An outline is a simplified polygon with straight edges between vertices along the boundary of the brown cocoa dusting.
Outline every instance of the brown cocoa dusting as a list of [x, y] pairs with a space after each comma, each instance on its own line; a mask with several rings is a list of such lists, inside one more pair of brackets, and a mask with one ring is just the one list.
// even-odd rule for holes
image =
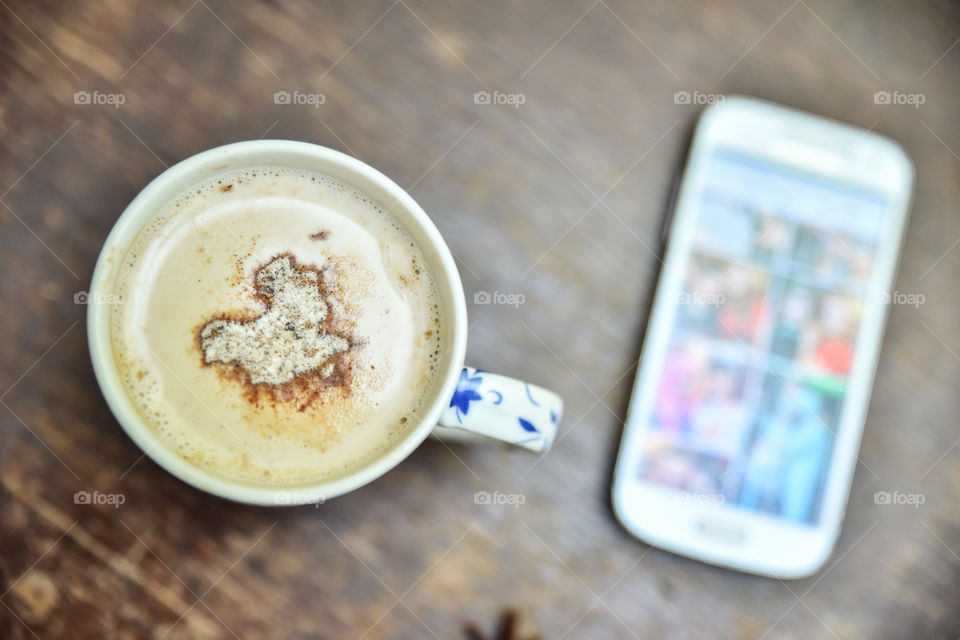
[[291, 381], [278, 385], [263, 383], [251, 383], [249, 374], [238, 364], [204, 363], [204, 366], [215, 366], [219, 377], [224, 380], [241, 385], [244, 399], [258, 409], [268, 407], [276, 409], [282, 406], [294, 406], [298, 412], [304, 412], [315, 404], [324, 404], [326, 394], [337, 391], [344, 394], [350, 394], [355, 365], [345, 357], [334, 357], [333, 371], [325, 377], [315, 370], [298, 375]]
[[233, 185], [234, 184], [230, 183], [225, 185], [221, 185], [219, 188], [220, 192], [228, 192], [232, 190], [233, 189]]
[[[256, 249], [257, 244], [261, 238], [261, 234], [257, 234], [252, 237], [250, 245], [246, 252], [242, 254], [238, 252], [233, 254], [234, 262], [234, 266], [233, 273], [229, 280], [232, 286], [239, 286], [248, 279], [244, 271], [244, 265], [246, 261], [250, 259]], [[255, 280], [256, 273], [252, 276]]]
[[356, 323], [350, 310], [343, 304], [334, 278], [322, 277], [329, 272], [335, 274], [337, 267], [329, 264], [320, 269], [307, 265], [298, 264], [292, 254], [284, 253], [272, 257], [257, 268], [253, 275], [255, 297], [266, 309], [270, 309], [272, 291], [257, 285], [257, 276], [264, 267], [279, 258], [289, 258], [294, 268], [301, 276], [313, 272], [320, 293], [328, 303], [328, 312], [325, 319], [319, 324], [318, 333], [344, 337], [348, 346], [346, 350], [335, 354], [313, 369], [297, 375], [287, 382], [277, 384], [252, 382], [250, 373], [238, 362], [208, 362], [204, 355], [202, 332], [211, 322], [226, 321], [244, 324], [252, 322], [262, 316], [262, 312], [253, 311], [222, 313], [210, 317], [195, 328], [193, 342], [200, 356], [202, 366], [214, 368], [221, 379], [241, 386], [243, 397], [252, 405], [258, 408], [293, 405], [301, 413], [316, 403], [324, 404], [325, 395], [335, 391], [345, 395], [351, 393], [356, 366], [356, 353], [365, 347], [366, 340], [354, 334]]
[[314, 241], [322, 241], [327, 240], [330, 234], [330, 230], [323, 230], [309, 235], [309, 238]]

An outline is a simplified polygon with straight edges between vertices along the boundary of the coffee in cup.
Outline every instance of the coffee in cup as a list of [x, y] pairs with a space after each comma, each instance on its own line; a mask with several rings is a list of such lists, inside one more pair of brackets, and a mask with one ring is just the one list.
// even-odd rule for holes
[[163, 443], [193, 465], [230, 480], [275, 486], [299, 485], [342, 475], [372, 459], [419, 423], [423, 400], [433, 392], [445, 329], [434, 276], [420, 249], [399, 222], [370, 197], [329, 176], [301, 169], [263, 166], [225, 171], [194, 185], [173, 199], [144, 226], [124, 256], [114, 289], [122, 303], [111, 308], [112, 349], [126, 392], [147, 424]]

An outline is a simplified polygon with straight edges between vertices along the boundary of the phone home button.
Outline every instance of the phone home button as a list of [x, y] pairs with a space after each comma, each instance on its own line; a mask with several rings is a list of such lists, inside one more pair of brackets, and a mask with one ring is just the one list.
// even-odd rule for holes
[[739, 546], [745, 544], [748, 537], [746, 529], [734, 523], [722, 519], [712, 518], [699, 518], [693, 521], [694, 529], [698, 536], [707, 537], [719, 542], [731, 545]]

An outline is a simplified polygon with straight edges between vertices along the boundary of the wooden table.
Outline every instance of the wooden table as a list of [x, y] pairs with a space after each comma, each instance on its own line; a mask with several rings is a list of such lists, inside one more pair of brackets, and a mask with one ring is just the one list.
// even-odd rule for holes
[[[514, 606], [546, 638], [956, 637], [960, 631], [960, 451], [958, 444], [960, 201], [960, 8], [948, 2], [664, 2], [642, 5], [621, 0], [486, 3], [178, 1], [4, 2], [0, 2], [0, 302], [0, 393], [0, 636], [7, 638], [460, 638], [469, 619], [491, 630], [501, 609]], [[183, 485], [140, 454], [108, 411], [92, 376], [77, 292], [86, 289], [100, 245], [125, 204], [164, 167], [216, 144], [265, 137], [301, 139], [341, 149], [381, 169], [409, 190], [434, 218], [458, 260], [469, 301], [479, 291], [523, 294], [522, 306], [470, 305], [469, 362], [551, 386], [566, 397], [567, 413], [556, 448], [544, 458], [500, 447], [456, 448], [429, 441], [384, 479], [318, 508], [266, 509], [227, 503]], [[674, 103], [674, 92], [748, 92], [880, 131], [904, 143], [917, 165], [917, 193], [896, 290], [924, 295], [924, 305], [892, 308], [844, 531], [828, 568], [812, 579], [788, 583], [737, 574], [649, 548], [623, 531], [612, 517], [608, 496], [611, 472], [662, 249], [660, 234], [670, 183], [699, 107]], [[873, 493], [882, 490], [925, 494], [921, 508], [875, 505]], [[474, 505], [474, 491], [523, 494], [520, 507]], [[874, 104], [879, 90], [924, 94], [920, 107]], [[77, 490], [124, 496], [121, 506], [75, 504]], [[323, 104], [274, 104], [277, 91], [323, 94]], [[478, 90], [521, 95], [511, 104], [477, 104]]]

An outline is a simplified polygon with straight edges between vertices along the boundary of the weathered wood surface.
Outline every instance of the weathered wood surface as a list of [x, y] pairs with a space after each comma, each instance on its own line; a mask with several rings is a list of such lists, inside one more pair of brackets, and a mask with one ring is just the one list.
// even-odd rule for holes
[[[948, 2], [627, 2], [623, 1], [434, 3], [412, 0], [389, 2], [23, 2], [5, 0], [0, 7], [0, 355], [0, 637], [460, 638], [466, 619], [491, 624], [502, 606], [515, 606], [549, 638], [706, 637], [956, 637], [960, 631], [960, 393], [960, 306], [957, 302], [960, 174], [960, 8]], [[86, 350], [84, 311], [73, 295], [86, 288], [99, 247], [123, 206], [164, 166], [220, 143], [265, 136], [306, 140], [344, 150], [380, 168], [410, 190], [434, 218], [458, 258], [469, 300], [479, 290], [524, 294], [520, 307], [470, 305], [470, 362], [554, 387], [568, 400], [562, 438], [544, 459], [501, 448], [448, 448], [430, 441], [384, 479], [322, 507], [274, 510], [236, 505], [198, 493], [145, 460], [112, 418], [94, 382]], [[698, 108], [673, 103], [678, 90], [751, 93], [878, 130], [903, 142], [917, 165], [917, 194], [896, 289], [925, 295], [924, 305], [893, 307], [843, 534], [828, 569], [815, 578], [787, 584], [728, 572], [646, 547], [616, 525], [607, 502], [611, 470], [661, 251], [660, 230], [671, 179]], [[524, 494], [520, 508], [476, 506], [472, 494], [480, 490]], [[921, 92], [927, 101], [919, 108], [874, 104], [874, 91]], [[925, 494], [921, 508], [874, 505], [878, 489]], [[123, 494], [120, 508], [74, 504], [75, 491]], [[522, 93], [521, 106], [474, 104], [475, 91]], [[274, 104], [276, 91], [324, 94], [320, 106]], [[123, 95], [123, 105], [75, 104], [77, 91]]]

